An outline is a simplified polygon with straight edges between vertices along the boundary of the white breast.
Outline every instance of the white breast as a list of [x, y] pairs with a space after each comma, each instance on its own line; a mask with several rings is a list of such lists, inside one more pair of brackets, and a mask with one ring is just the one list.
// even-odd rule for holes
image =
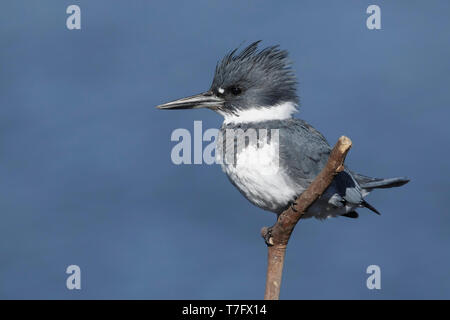
[[295, 189], [294, 185], [288, 176], [280, 166], [278, 146], [272, 143], [257, 147], [253, 145], [248, 146], [236, 155], [236, 164], [222, 164], [223, 169], [240, 190], [251, 202], [260, 207], [267, 210], [274, 210], [289, 203], [298, 193]]

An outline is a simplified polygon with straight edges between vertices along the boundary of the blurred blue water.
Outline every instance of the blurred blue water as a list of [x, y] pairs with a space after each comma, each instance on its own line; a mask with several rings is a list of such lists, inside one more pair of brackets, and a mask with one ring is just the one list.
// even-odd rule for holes
[[[369, 31], [365, 25], [367, 1], [224, 1], [167, 2], [159, 1], [11, 1], [2, 1], [0, 13], [0, 255], [0, 298], [159, 298], [237, 299], [263, 297], [267, 251], [259, 234], [260, 227], [274, 223], [274, 216], [249, 204], [230, 184], [218, 165], [175, 166], [170, 159], [170, 133], [177, 128], [193, 129], [193, 120], [203, 120], [203, 129], [220, 127], [221, 118], [209, 110], [164, 112], [153, 109], [156, 104], [208, 89], [216, 63], [226, 52], [244, 42], [264, 39], [263, 45], [279, 44], [289, 51], [300, 81], [301, 111], [299, 115], [325, 134], [332, 145], [343, 133], [352, 138], [354, 145], [346, 161], [353, 170], [374, 176], [408, 175], [413, 181], [401, 189], [377, 191], [369, 199], [382, 213], [381, 218], [363, 209], [360, 219], [306, 220], [298, 225], [287, 253], [282, 298], [397, 298], [450, 298], [450, 213], [448, 207], [449, 174], [450, 26], [448, 1], [377, 1], [382, 11], [382, 31]], [[65, 286], [65, 268], [72, 263], [82, 267], [82, 291], [68, 291]], [[66, 7], [78, 3], [82, 12], [82, 31], [66, 30]], [[382, 290], [366, 289], [366, 267], [372, 263], [382, 267]]]

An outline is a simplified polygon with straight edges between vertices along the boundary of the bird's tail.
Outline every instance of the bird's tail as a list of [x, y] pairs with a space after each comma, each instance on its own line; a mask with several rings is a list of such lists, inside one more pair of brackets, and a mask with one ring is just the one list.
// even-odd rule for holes
[[365, 189], [370, 192], [371, 190], [381, 188], [388, 188], [399, 187], [409, 182], [410, 180], [409, 179], [405, 177], [387, 178], [373, 178], [358, 174], [355, 174], [355, 177], [359, 184], [361, 188]]
[[[402, 186], [410, 181], [407, 177], [385, 178], [374, 178], [351, 172], [353, 176], [363, 190], [366, 194], [370, 192], [374, 189], [383, 188], [390, 188]], [[369, 209], [379, 215], [381, 213], [377, 209], [364, 200], [362, 200], [360, 204], [361, 206]], [[353, 216], [345, 215], [354, 218], [358, 215], [351, 215]]]

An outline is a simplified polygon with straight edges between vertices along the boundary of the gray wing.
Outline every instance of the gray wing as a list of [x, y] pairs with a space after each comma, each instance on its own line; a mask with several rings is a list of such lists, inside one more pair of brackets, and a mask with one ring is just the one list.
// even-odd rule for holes
[[[299, 119], [293, 119], [289, 121], [284, 121], [285, 125], [280, 128], [280, 161], [282, 165], [286, 170], [288, 174], [302, 189], [306, 189], [327, 163], [331, 148], [322, 134], [310, 125], [304, 121]], [[328, 203], [338, 208], [345, 206], [346, 202], [354, 204], [361, 204], [363, 200], [361, 189], [349, 170], [345, 170], [337, 175], [330, 186], [324, 194], [323, 198], [327, 199]]]
[[306, 188], [323, 168], [327, 162], [331, 149], [326, 140], [321, 133], [304, 121], [299, 119], [290, 119], [292, 120], [282, 122], [282, 127], [280, 127], [280, 145], [279, 149], [280, 155], [280, 162], [287, 171], [291, 177], [300, 183]]

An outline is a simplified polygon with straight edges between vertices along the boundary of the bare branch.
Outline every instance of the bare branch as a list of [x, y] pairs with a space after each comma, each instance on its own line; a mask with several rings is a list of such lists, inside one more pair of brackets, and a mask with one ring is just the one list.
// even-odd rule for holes
[[269, 300], [278, 300], [279, 296], [286, 248], [291, 235], [297, 223], [311, 204], [322, 195], [331, 183], [336, 174], [344, 170], [344, 162], [347, 154], [352, 145], [351, 139], [342, 135], [332, 150], [327, 163], [319, 174], [305, 191], [295, 201], [296, 205], [291, 206], [291, 207], [278, 216], [277, 222], [271, 227], [265, 227], [260, 231], [268, 247], [268, 262], [266, 284], [266, 289], [264, 299]]

